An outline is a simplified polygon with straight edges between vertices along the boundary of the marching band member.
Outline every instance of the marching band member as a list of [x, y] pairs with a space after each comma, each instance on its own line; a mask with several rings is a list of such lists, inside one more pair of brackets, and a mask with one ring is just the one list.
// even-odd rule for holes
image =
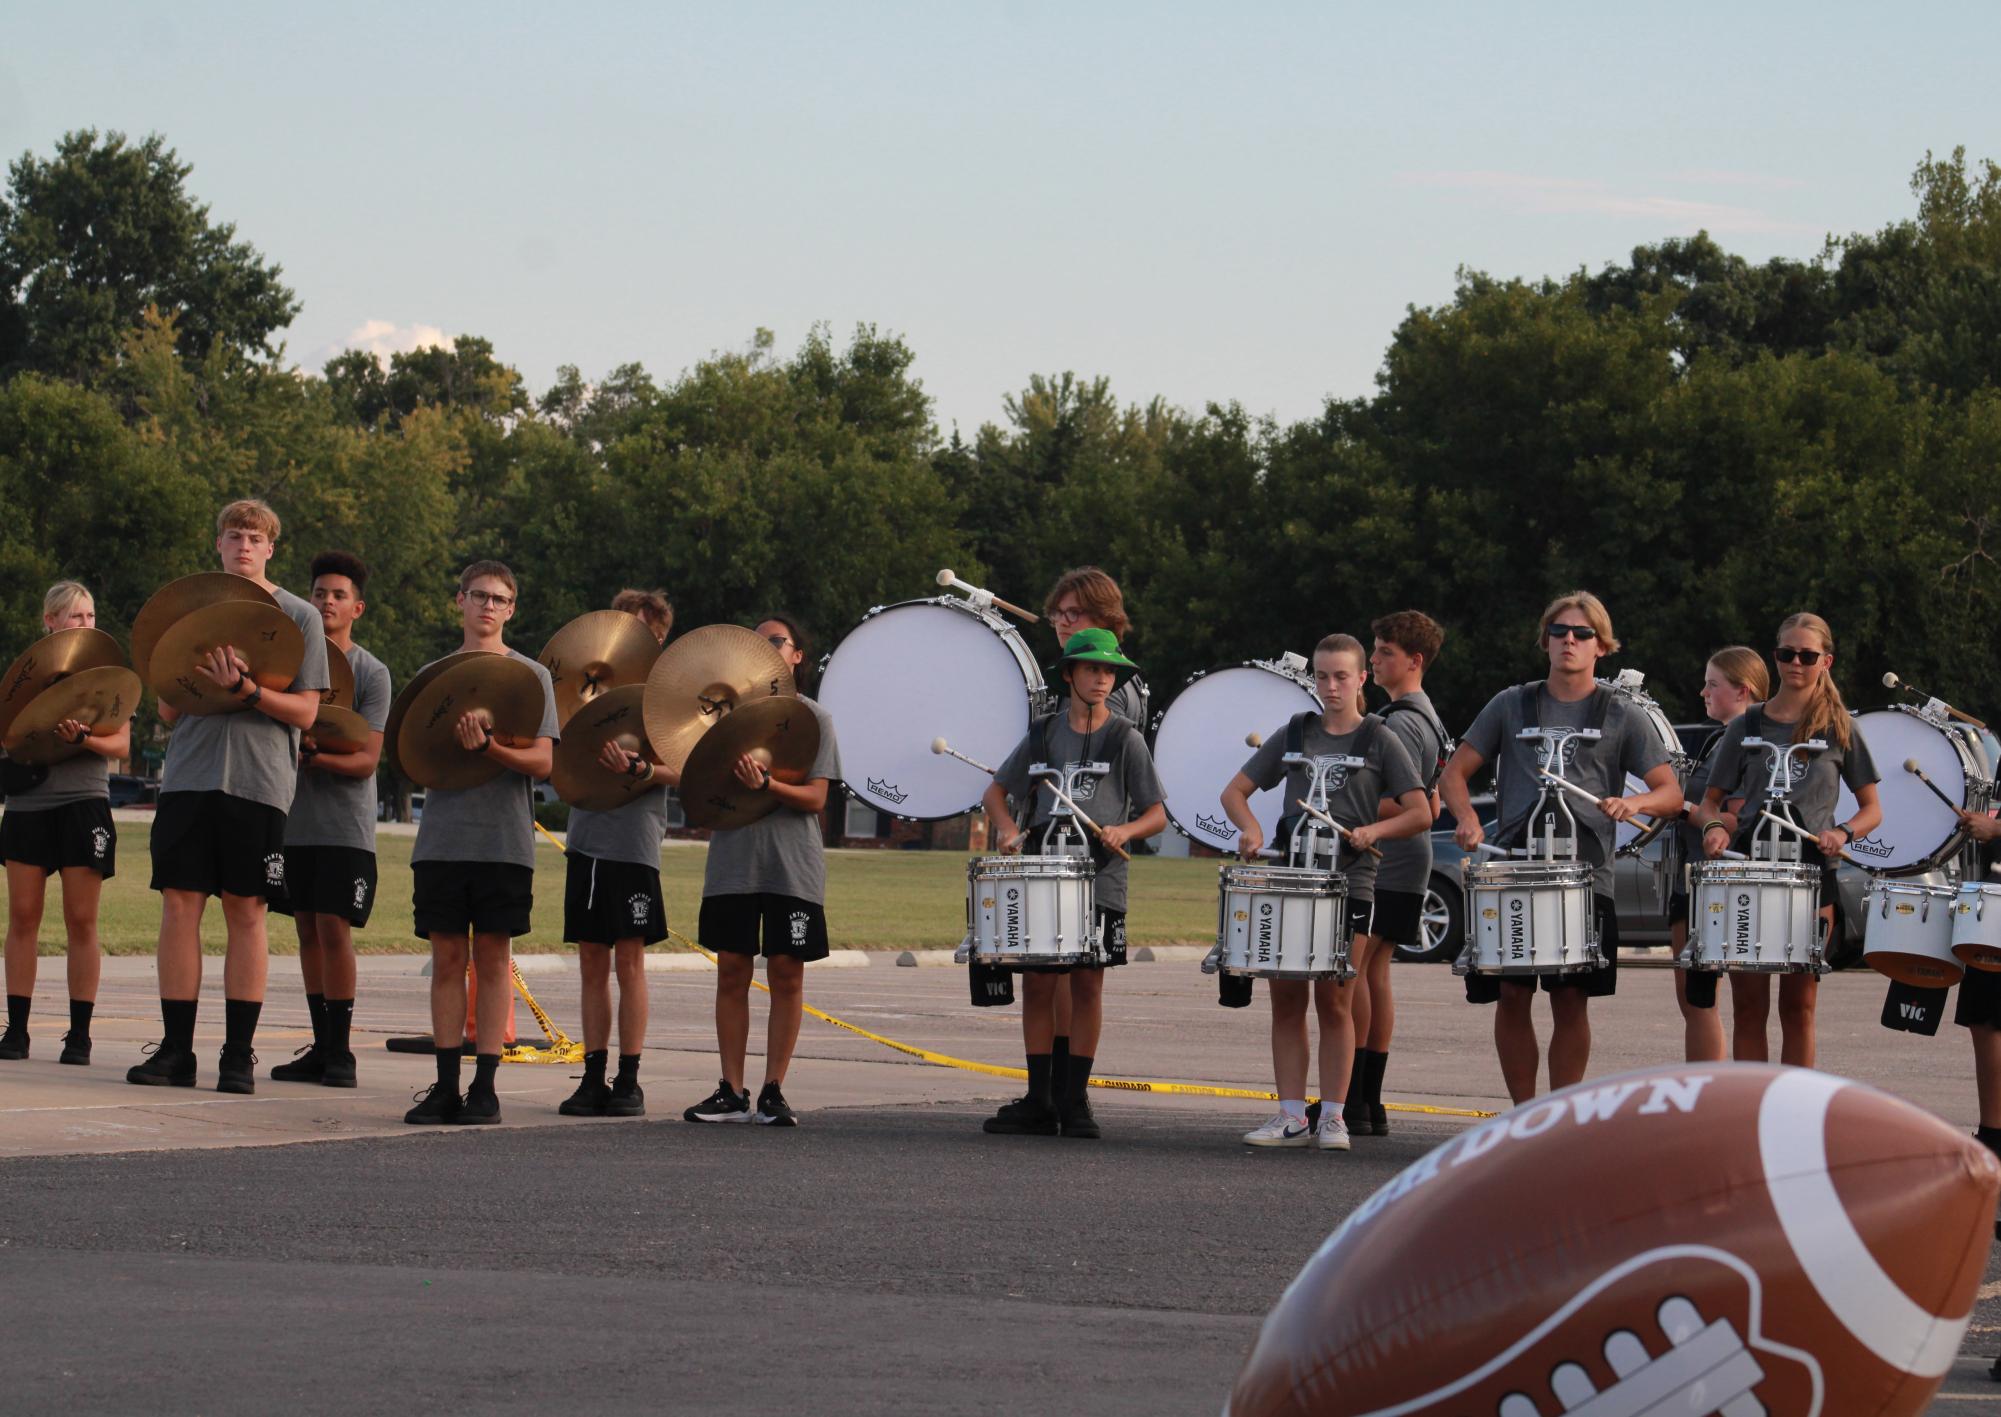
[[[1030, 802], [1028, 831], [1044, 828], [1057, 814], [1057, 801], [1030, 772], [1038, 764], [1067, 770], [1098, 762], [1110, 765], [1107, 773], [1076, 775], [1071, 796], [1101, 829], [1089, 842], [1097, 867], [1094, 890], [1102, 954], [1096, 964], [1024, 969], [1022, 1022], [1028, 1077], [1027, 1095], [1005, 1105], [983, 1124], [987, 1133], [1097, 1138], [1101, 1130], [1090, 1109], [1087, 1090], [1102, 1031], [1104, 971], [1126, 963], [1127, 867], [1109, 848], [1155, 835], [1166, 827], [1164, 793], [1142, 735], [1130, 721], [1111, 712], [1108, 699], [1137, 667], [1121, 652], [1115, 635], [1095, 627], [1072, 633], [1050, 675], [1067, 685], [1066, 708], [1035, 723], [996, 771], [982, 802], [1004, 851], [1020, 850], [1020, 830], [1009, 808], [1009, 796]], [[1055, 997], [1058, 981], [1068, 977], [1072, 994], [1070, 1053], [1062, 1092], [1054, 1090], [1052, 1048], [1056, 1033]]]
[[390, 673], [382, 661], [352, 640], [352, 628], [365, 609], [366, 566], [350, 553], [329, 550], [313, 560], [311, 597], [322, 618], [328, 644], [345, 655], [354, 674], [354, 710], [370, 729], [367, 742], [357, 752], [331, 752], [302, 740], [297, 785], [285, 832], [285, 877], [282, 892], [270, 900], [272, 910], [293, 916], [299, 940], [300, 969], [313, 1031], [313, 1044], [291, 1062], [273, 1067], [272, 1080], [320, 1083], [332, 1087], [356, 1087], [356, 1066], [350, 1043], [357, 974], [352, 931], [367, 925], [377, 888], [375, 778], [392, 697]]
[[[1960, 981], [1953, 1022], [1967, 1029], [1973, 1052], [1978, 1112], [1976, 1139], [2001, 1156], [2001, 972], [1968, 967]], [[2001, 837], [2001, 819], [1961, 808], [1959, 815], [1963, 827], [1982, 848], [1982, 863], [1991, 871], [1997, 852], [1995, 844]], [[2001, 1376], [2001, 1359], [1996, 1362], [1996, 1376]], [[1997, 1221], [1997, 1238], [2001, 1238], [2001, 1221]]]
[[[1358, 952], [1352, 1013], [1357, 1045], [1343, 1119], [1352, 1135], [1387, 1135], [1390, 1126], [1381, 1093], [1394, 1026], [1391, 967], [1395, 946], [1417, 947], [1423, 943], [1423, 905], [1434, 860], [1428, 828], [1408, 837], [1384, 840], [1376, 884], [1374, 918], [1369, 933], [1356, 939]], [[1373, 621], [1370, 675], [1391, 700], [1380, 716], [1403, 742], [1426, 796], [1432, 823], [1437, 817], [1436, 785], [1453, 742], [1423, 686], [1423, 678], [1436, 659], [1444, 638], [1442, 627], [1422, 612], [1407, 609]]]
[[[735, 765], [736, 779], [747, 789], [769, 792], [781, 805], [746, 826], [714, 831], [709, 844], [698, 930], [700, 941], [717, 954], [716, 1021], [722, 1075], [715, 1093], [683, 1111], [689, 1122], [744, 1122], [790, 1127], [798, 1122], [781, 1089], [802, 1027], [804, 964], [828, 958], [830, 951], [825, 906], [825, 861], [819, 814], [826, 808], [831, 781], [842, 775], [832, 716], [802, 691], [809, 686], [806, 635], [796, 617], [774, 611], [755, 626], [791, 668], [800, 699], [819, 721], [820, 745], [805, 780], [797, 785], [775, 779], [752, 755], [744, 754]], [[754, 1107], [744, 1081], [749, 1023], [749, 993], [760, 948], [765, 958], [769, 996], [764, 1081]]]
[[193, 1041], [202, 973], [200, 926], [209, 896], [220, 896], [227, 929], [225, 980], [225, 1042], [219, 1059], [217, 1091], [248, 1094], [255, 1091], [253, 1040], [267, 981], [266, 901], [283, 887], [285, 820], [296, 790], [298, 735], [311, 727], [329, 682], [324, 621], [315, 606], [270, 581], [265, 573], [282, 527], [274, 510], [258, 500], [239, 500], [218, 514], [216, 548], [223, 570], [249, 579], [271, 594], [303, 633], [305, 655], [286, 690], [265, 690], [248, 674], [248, 664], [232, 646], [218, 646], [194, 671], [248, 711], [183, 716], [162, 702], [159, 716], [172, 727], [151, 834], [152, 888], [162, 895], [162, 912], [157, 959], [164, 1036], [148, 1060], [128, 1070], [127, 1082], [152, 1086], [193, 1086], [197, 1075]]
[[[495, 1085], [512, 988], [510, 962], [511, 940], [530, 931], [534, 882], [533, 783], [549, 775], [559, 734], [551, 675], [543, 665], [504, 644], [503, 629], [518, 607], [518, 583], [508, 566], [495, 560], [479, 560], [462, 570], [456, 600], [462, 619], [462, 651], [500, 652], [532, 668], [542, 687], [542, 713], [535, 737], [518, 746], [500, 742], [473, 711], [462, 714], [454, 727], [461, 749], [498, 760], [506, 770], [472, 788], [429, 788], [412, 856], [414, 933], [430, 943], [432, 958], [430, 998], [437, 1079], [404, 1116], [407, 1124], [494, 1124], [502, 1120]], [[467, 1007], [467, 965], [470, 958], [477, 981], [475, 1078], [462, 1097], [459, 1090]]]
[[[49, 875], [61, 873], [71, 1021], [59, 1062], [87, 1066], [91, 1050], [90, 1027], [101, 969], [97, 928], [101, 885], [115, 874], [116, 830], [109, 807], [109, 762], [130, 755], [130, 720], [108, 735], [94, 735], [79, 721], [58, 725], [59, 734], [83, 745], [85, 753], [41, 769], [7, 764], [8, 788], [4, 815], [0, 815], [0, 858], [5, 860], [9, 902], [5, 942], [6, 1028], [0, 1036], [0, 1060], [26, 1059], [29, 1054], [28, 1020], [37, 970], [38, 939]], [[96, 613], [91, 593], [76, 581], [62, 581], [46, 592], [42, 617], [46, 632], [96, 626]]]
[[[1879, 777], [1865, 741], [1855, 729], [1833, 677], [1834, 643], [1831, 629], [1820, 616], [1802, 611], [1781, 621], [1774, 657], [1781, 686], [1769, 701], [1749, 708], [1725, 730], [1703, 798], [1699, 824], [1705, 855], [1715, 858], [1735, 841], [1746, 852], [1762, 824], [1760, 813], [1768, 802], [1769, 770], [1775, 750], [1746, 751], [1745, 738], [1826, 741], [1826, 750], [1793, 757], [1789, 801], [1798, 822], [1816, 837], [1799, 843], [1802, 861], [1822, 865], [1822, 934], [1832, 931], [1835, 884], [1832, 862], [1853, 840], [1870, 832], [1883, 820], [1876, 785]], [[1818, 977], [1808, 971], [1785, 973], [1780, 984], [1781, 1061], [1794, 1066], [1813, 1067]], [[1732, 979], [1734, 1059], [1764, 1062], [1768, 1057], [1769, 977], [1747, 973]], [[1833, 821], [1842, 783], [1853, 792], [1859, 809], [1847, 823]], [[1725, 799], [1742, 797], [1742, 811], [1731, 815], [1723, 810]]]
[[[1597, 797], [1596, 808], [1573, 798], [1566, 803], [1578, 826], [1580, 857], [1594, 864], [1594, 911], [1605, 963], [1599, 970], [1539, 977], [1550, 999], [1553, 1024], [1548, 1051], [1551, 1090], [1579, 1082], [1588, 1067], [1591, 1038], [1587, 1001], [1616, 992], [1618, 935], [1613, 896], [1612, 862], [1616, 824], [1636, 815], [1671, 816], [1682, 806], [1682, 794], [1658, 736], [1640, 714], [1595, 681], [1598, 661], [1618, 648], [1606, 606], [1587, 590], [1558, 596], [1543, 612], [1536, 637], [1549, 665], [1548, 679], [1505, 689], [1488, 702], [1460, 742], [1439, 781], [1443, 803], [1456, 820], [1455, 841], [1470, 852], [1488, 838], [1471, 805], [1471, 778], [1489, 761], [1497, 762], [1498, 843], [1510, 847], [1526, 841], [1534, 811], [1547, 787], [1540, 774], [1558, 753], [1565, 778]], [[1532, 1011], [1537, 979], [1470, 974], [1464, 980], [1469, 1002], [1497, 1004], [1494, 1033], [1500, 1067], [1512, 1100], [1518, 1104], [1536, 1095], [1540, 1058]], [[1641, 777], [1649, 790], [1631, 797], [1617, 795], [1628, 773]], [[1524, 727], [1538, 728], [1546, 737], [1522, 739]], [[1597, 738], [1576, 736], [1594, 729]]]
[[[1727, 728], [1752, 703], [1769, 697], [1769, 678], [1758, 652], [1737, 644], [1717, 651], [1707, 662], [1700, 695], [1709, 719]], [[1677, 1001], [1684, 1023], [1686, 1061], [1720, 1061], [1725, 1057], [1723, 1032], [1716, 1006], [1718, 972], [1674, 969]], [[1720, 729], [1711, 736], [1684, 787], [1686, 801], [1675, 831], [1681, 836], [1681, 860], [1694, 861], [1701, 853], [1701, 834], [1691, 820], [1700, 807], [1725, 733]], [[1668, 909], [1673, 954], [1678, 958], [1686, 948], [1689, 929], [1689, 898], [1683, 878], [1677, 874]], [[1738, 976], [1731, 973], [1733, 992]]]
[[[1222, 808], [1240, 830], [1239, 849], [1246, 861], [1255, 860], [1265, 841], [1249, 800], [1253, 792], [1286, 784], [1281, 840], [1289, 824], [1312, 826], [1301, 810], [1316, 772], [1324, 771], [1325, 811], [1349, 830], [1338, 860], [1348, 882], [1349, 927], [1353, 940], [1363, 947], [1371, 932], [1378, 867], [1368, 849], [1380, 840], [1404, 840], [1431, 827], [1431, 804], [1401, 739], [1376, 715], [1364, 714], [1365, 650], [1359, 641], [1343, 633], [1323, 637], [1312, 654], [1315, 691], [1323, 706], [1320, 715], [1304, 714], [1269, 735], [1221, 794]], [[1272, 1051], [1280, 1111], [1243, 1138], [1256, 1146], [1317, 1146], [1323, 1150], [1349, 1150], [1343, 1105], [1350, 1083], [1355, 1034], [1349, 1008], [1357, 992], [1345, 978], [1269, 981]], [[1309, 988], [1319, 1023], [1321, 1102], [1317, 1127], [1309, 1122], [1305, 1095], [1310, 1046], [1306, 1017]], [[1288, 765], [1282, 760], [1295, 751], [1307, 757], [1308, 765]], [[1383, 819], [1383, 802], [1394, 802], [1395, 813]]]
[[620, 591], [613, 597], [609, 609], [631, 614], [640, 619], [653, 634], [657, 642], [663, 645], [671, 632], [674, 619], [673, 606], [663, 590], [646, 590], [629, 588]]

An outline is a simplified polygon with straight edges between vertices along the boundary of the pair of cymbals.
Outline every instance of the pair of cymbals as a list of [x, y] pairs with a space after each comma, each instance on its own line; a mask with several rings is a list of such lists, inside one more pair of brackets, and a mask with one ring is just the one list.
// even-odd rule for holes
[[176, 581], [156, 592], [134, 621], [134, 665], [162, 702], [187, 715], [210, 715], [241, 711], [247, 706], [198, 667], [216, 648], [231, 647], [246, 665], [248, 677], [265, 689], [283, 691], [295, 680], [306, 650], [303, 632], [267, 591], [245, 578], [225, 573], [203, 573]]
[[0, 746], [14, 762], [46, 766], [85, 753], [82, 742], [72, 742], [57, 733], [58, 726], [71, 720], [82, 724], [96, 737], [115, 733], [133, 717], [142, 691], [138, 675], [121, 665], [107, 665], [84, 669], [63, 678], [43, 690], [11, 716]]
[[323, 751], [338, 753], [360, 752], [366, 745], [371, 731], [367, 722], [354, 708], [356, 688], [353, 668], [344, 651], [330, 641], [326, 645], [330, 687], [322, 692], [321, 703], [309, 736], [314, 746]]
[[775, 646], [751, 630], [735, 625], [709, 625], [689, 632], [662, 651], [647, 674], [644, 701], [646, 735], [661, 763], [672, 771], [681, 772], [697, 743], [730, 714], [753, 702], [796, 694], [791, 670]]
[[596, 811], [612, 811], [663, 785], [653, 777], [638, 778], [606, 768], [599, 757], [606, 743], [615, 741], [628, 752], [656, 763], [646, 738], [643, 716], [644, 684], [629, 684], [603, 692], [582, 705], [566, 722], [554, 753], [551, 783], [560, 798], [571, 806]]
[[642, 686], [662, 650], [650, 629], [636, 616], [624, 611], [604, 610], [582, 614], [559, 630], [547, 643], [537, 659], [550, 673], [558, 722], [566, 727], [573, 714], [599, 697], [623, 686]]
[[179, 578], [156, 591], [133, 621], [131, 666], [148, 685], [152, 682], [149, 666], [152, 651], [166, 631], [186, 614], [221, 602], [235, 600], [256, 602], [276, 607], [276, 598], [256, 583], [244, 577], [224, 572], [206, 572]]
[[9, 732], [15, 719], [35, 698], [59, 682], [87, 670], [123, 666], [124, 658], [114, 638], [99, 629], [84, 627], [53, 632], [40, 639], [13, 662], [0, 685], [0, 738]]
[[393, 765], [400, 774], [425, 788], [460, 789], [476, 786], [498, 775], [503, 769], [498, 759], [462, 746], [456, 726], [465, 713], [474, 713], [488, 732], [507, 743], [533, 740], [541, 726], [545, 703], [542, 681], [530, 665], [499, 651], [461, 651], [429, 665], [408, 683], [393, 703], [384, 734]]
[[701, 736], [687, 756], [679, 790], [689, 825], [717, 830], [746, 826], [771, 812], [778, 804], [770, 790], [745, 785], [735, 772], [738, 762], [747, 755], [777, 780], [794, 785], [805, 781], [820, 747], [821, 733], [817, 714], [793, 694], [765, 698], [737, 707]]

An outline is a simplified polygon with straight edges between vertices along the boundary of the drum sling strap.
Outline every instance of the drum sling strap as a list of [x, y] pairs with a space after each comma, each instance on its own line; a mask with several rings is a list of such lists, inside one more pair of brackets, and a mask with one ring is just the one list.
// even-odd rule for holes
[[1402, 712], [1415, 713], [1437, 741], [1437, 750], [1426, 763], [1418, 765], [1424, 790], [1428, 794], [1434, 790], [1456, 745], [1439, 720], [1404, 698], [1387, 703], [1380, 716], [1386, 722], [1393, 713]]
[[[1540, 729], [1540, 697], [1546, 681], [1534, 681], [1520, 686], [1520, 710], [1524, 729]], [[1595, 689], [1591, 699], [1585, 726], [1587, 730], [1602, 732], [1612, 697], [1610, 691], [1601, 686]], [[1527, 841], [1534, 809], [1531, 805], [1530, 815], [1502, 834], [1498, 843], [1511, 849]], [[1597, 838], [1594, 833], [1584, 832], [1580, 836], [1578, 845], [1582, 853], [1588, 841], [1596, 849]], [[1594, 860], [1593, 865], [1603, 864]]]

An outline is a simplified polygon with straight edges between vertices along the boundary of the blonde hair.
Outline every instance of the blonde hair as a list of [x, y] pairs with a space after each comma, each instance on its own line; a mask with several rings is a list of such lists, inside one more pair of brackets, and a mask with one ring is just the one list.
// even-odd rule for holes
[[1753, 701], [1762, 702], [1770, 697], [1770, 678], [1762, 656], [1748, 646], [1734, 645], [1719, 650], [1709, 658], [1708, 663], [1736, 688], [1749, 694]]
[[1561, 595], [1549, 603], [1542, 614], [1535, 641], [1539, 647], [1546, 642], [1549, 627], [1561, 610], [1570, 606], [1577, 607], [1594, 630], [1606, 654], [1616, 653], [1621, 647], [1614, 634], [1610, 615], [1602, 601], [1590, 591], [1581, 589]]
[[[1851, 745], [1851, 720], [1829, 666], [1819, 675], [1807, 705], [1795, 727], [1794, 742], [1801, 742], [1824, 736], [1830, 738], [1845, 750]], [[1790, 630], [1803, 629], [1819, 638], [1823, 654], [1832, 656], [1836, 649], [1831, 628], [1824, 619], [1810, 612], [1798, 612], [1781, 621], [1778, 632], [1781, 637]]]
[[278, 539], [281, 529], [280, 518], [267, 503], [257, 499], [239, 499], [228, 504], [218, 513], [216, 525], [218, 534], [228, 529], [237, 528], [261, 532], [274, 542]]
[[78, 600], [90, 600], [94, 603], [94, 597], [87, 587], [75, 580], [63, 580], [52, 585], [45, 594], [42, 611], [45, 622], [55, 620], [66, 614]]

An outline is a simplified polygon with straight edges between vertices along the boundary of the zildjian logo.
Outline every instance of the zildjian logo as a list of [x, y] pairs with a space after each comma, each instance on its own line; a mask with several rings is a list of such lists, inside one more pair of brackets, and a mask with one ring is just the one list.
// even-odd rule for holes
[[455, 700], [454, 696], [447, 695], [439, 703], [427, 721], [426, 728], [434, 727], [439, 720], [447, 715], [453, 707]]
[[890, 784], [881, 779], [867, 779], [867, 789], [870, 793], [894, 804], [902, 804], [906, 799], [908, 794], [899, 791], [896, 785]]
[[1197, 814], [1196, 825], [1198, 830], [1213, 834], [1225, 840], [1233, 839], [1238, 833], [1238, 828], [1226, 819], [1218, 819], [1205, 814]]

